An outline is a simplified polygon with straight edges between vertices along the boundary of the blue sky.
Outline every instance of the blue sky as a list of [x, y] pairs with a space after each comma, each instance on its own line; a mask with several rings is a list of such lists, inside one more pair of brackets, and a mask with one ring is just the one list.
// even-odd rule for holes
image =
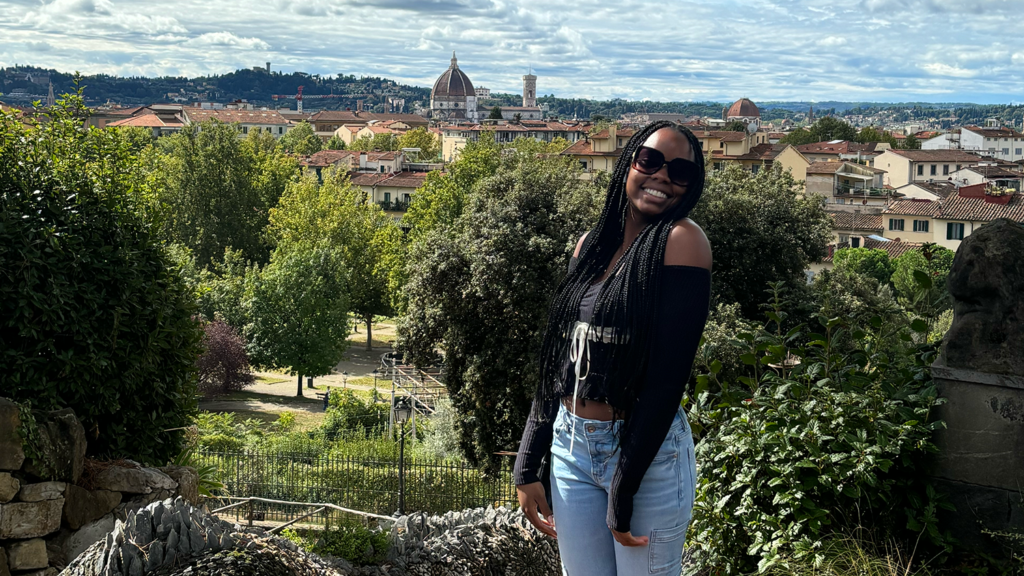
[[573, 3], [542, 0], [169, 0], [0, 0], [0, 65], [29, 64], [62, 70], [123, 75], [195, 75], [226, 72], [271, 62], [275, 70], [330, 74], [380, 75], [427, 87], [447, 66], [453, 48], [462, 68], [476, 85], [507, 92], [520, 92], [521, 77], [531, 65], [538, 77], [538, 93], [565, 97], [727, 101], [746, 96], [756, 101], [781, 100], [907, 101], [1007, 103], [1024, 101], [1024, 44], [1017, 40], [1016, 23], [1024, 12], [1024, 0], [748, 0], [661, 0], [595, 0]]

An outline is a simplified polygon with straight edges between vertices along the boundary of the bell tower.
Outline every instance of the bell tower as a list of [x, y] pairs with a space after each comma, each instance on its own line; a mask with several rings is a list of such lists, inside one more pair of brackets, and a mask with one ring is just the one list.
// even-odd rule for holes
[[531, 69], [529, 74], [523, 76], [523, 107], [536, 107], [536, 86], [537, 76], [533, 75]]

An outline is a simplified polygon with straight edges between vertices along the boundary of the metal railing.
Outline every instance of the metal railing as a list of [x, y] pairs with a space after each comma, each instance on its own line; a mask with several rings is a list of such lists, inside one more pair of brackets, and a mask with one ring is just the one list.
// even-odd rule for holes
[[410, 203], [405, 201], [397, 200], [392, 201], [381, 201], [378, 203], [384, 211], [407, 211]]
[[[203, 463], [215, 465], [227, 494], [236, 497], [248, 497], [297, 502], [319, 502], [380, 515], [390, 515], [399, 508], [399, 461], [395, 459], [248, 451], [244, 452], [221, 452], [203, 451], [198, 455]], [[418, 511], [440, 514], [448, 511], [495, 505], [516, 506], [518, 502], [509, 459], [504, 459], [497, 474], [487, 475], [465, 463], [406, 457], [404, 466], [405, 512]], [[255, 510], [260, 513], [257, 519], [288, 518], [285, 513], [271, 505], [261, 504]]]

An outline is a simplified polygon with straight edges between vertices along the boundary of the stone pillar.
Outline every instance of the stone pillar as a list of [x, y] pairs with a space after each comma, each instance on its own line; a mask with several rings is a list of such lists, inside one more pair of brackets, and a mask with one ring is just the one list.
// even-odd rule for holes
[[939, 358], [931, 368], [940, 395], [948, 400], [936, 413], [947, 425], [935, 435], [940, 452], [935, 458], [932, 473], [939, 488], [947, 494], [957, 511], [942, 513], [943, 528], [950, 530], [961, 543], [969, 548], [997, 555], [1005, 554], [1009, 540], [993, 534], [1024, 534], [1024, 227], [1005, 218], [985, 225], [963, 241], [957, 252], [947, 283], [954, 303], [954, 321], [944, 339]]

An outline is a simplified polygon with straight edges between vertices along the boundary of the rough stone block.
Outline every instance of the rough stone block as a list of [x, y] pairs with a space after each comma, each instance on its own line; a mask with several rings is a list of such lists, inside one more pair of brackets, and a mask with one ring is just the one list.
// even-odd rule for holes
[[24, 460], [24, 454], [21, 437], [18, 431], [20, 424], [19, 406], [6, 398], [0, 398], [0, 470], [20, 470]]
[[75, 485], [68, 485], [65, 494], [65, 501], [63, 511], [63, 520], [71, 529], [75, 530], [108, 514], [121, 502], [121, 493], [105, 490], [96, 490], [90, 491]]
[[111, 466], [95, 475], [92, 482], [95, 488], [104, 490], [135, 494], [148, 494], [153, 490], [149, 483], [150, 475], [144, 470], [140, 468], [127, 468], [116, 466]]
[[60, 498], [64, 495], [67, 484], [63, 482], [50, 481], [23, 485], [18, 494], [18, 500], [24, 502], [40, 502], [46, 500], [52, 500]]
[[37, 447], [40, 454], [39, 460], [34, 458], [26, 464], [25, 471], [38, 478], [46, 480], [56, 480], [75, 483], [79, 480], [84, 468], [84, 461], [87, 445], [85, 430], [71, 408], [46, 413], [39, 411], [32, 412], [37, 421], [39, 434]]
[[5, 550], [0, 546], [0, 576], [10, 576], [10, 571], [9, 571], [7, 558]]
[[8, 566], [13, 571], [30, 570], [44, 568], [48, 567], [48, 559], [45, 540], [39, 538], [16, 542], [7, 546]]
[[20, 482], [15, 478], [13, 478], [9, 472], [0, 472], [0, 503], [6, 503], [13, 499], [20, 489]]
[[191, 467], [181, 466], [167, 466], [158, 469], [175, 481], [178, 485], [178, 492], [184, 500], [195, 506], [199, 505], [198, 479], [198, 475], [195, 469]]
[[83, 526], [78, 530], [73, 533], [65, 540], [63, 548], [66, 561], [70, 563], [74, 560], [93, 544], [102, 540], [113, 531], [115, 522], [113, 514], [107, 514], [101, 518]]
[[23, 573], [18, 574], [17, 576], [57, 576], [58, 572], [55, 568], [47, 568], [39, 570]]
[[178, 483], [165, 473], [158, 469], [154, 468], [143, 468], [143, 470], [147, 475], [147, 481], [149, 486], [154, 490], [176, 490], [178, 487]]
[[19, 502], [0, 505], [0, 539], [23, 539], [40, 537], [55, 532], [59, 529], [64, 501], [63, 498], [38, 502]]

